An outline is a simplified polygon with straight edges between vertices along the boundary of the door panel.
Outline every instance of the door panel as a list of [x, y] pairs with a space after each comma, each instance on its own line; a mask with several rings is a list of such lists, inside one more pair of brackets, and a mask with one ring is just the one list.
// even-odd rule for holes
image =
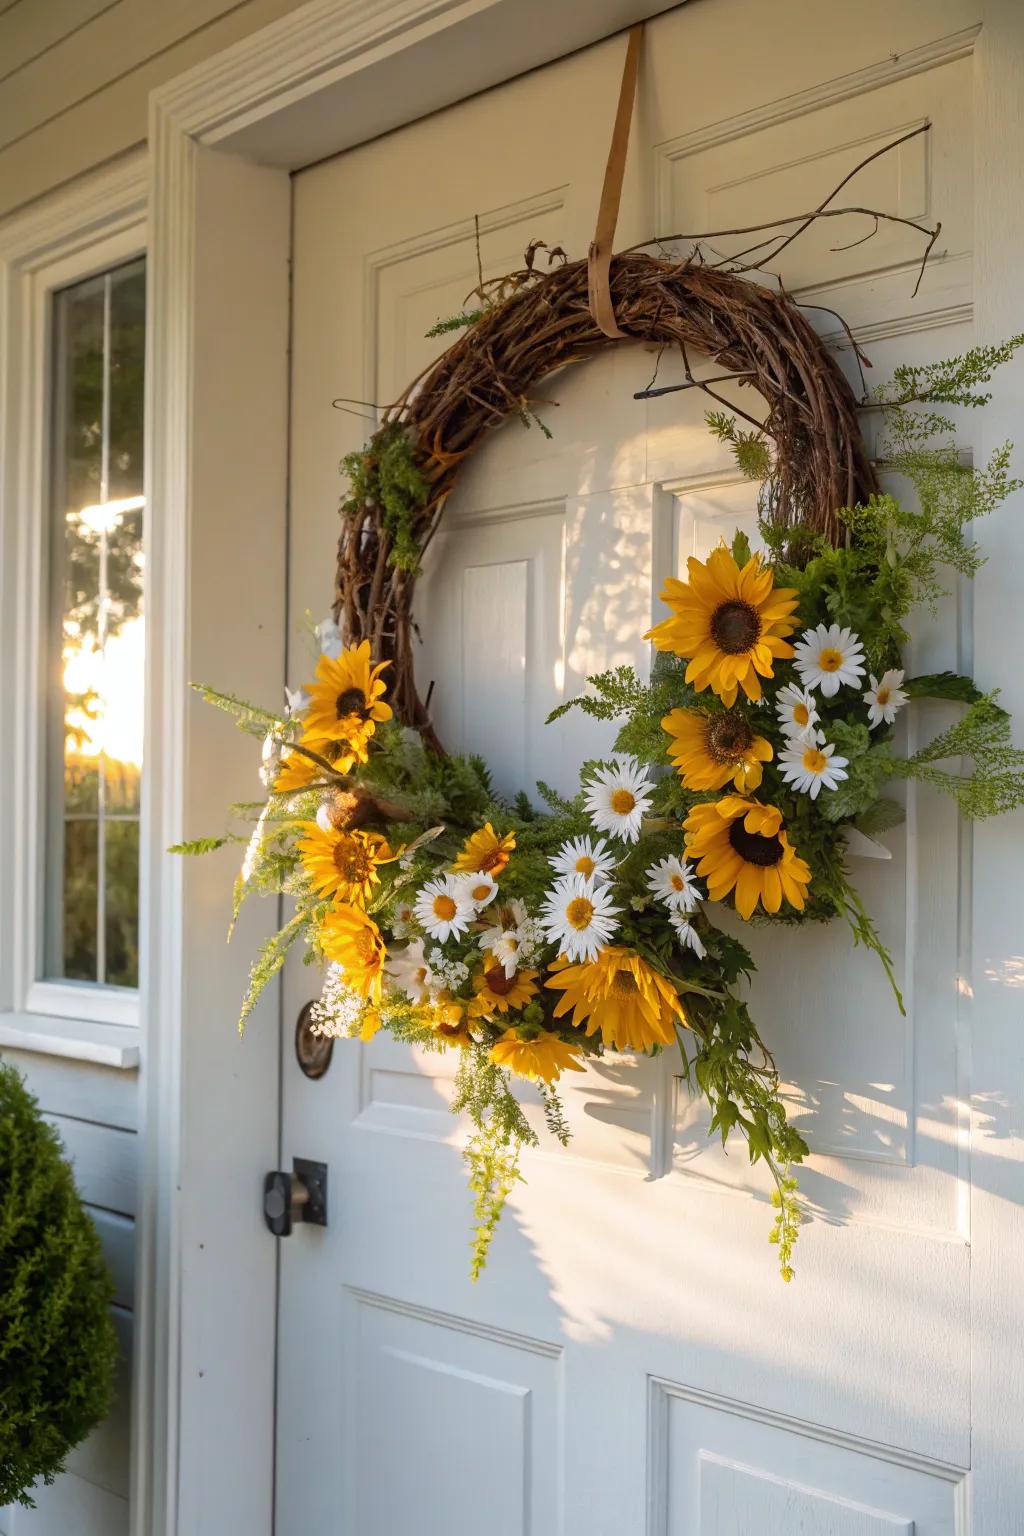
[[[775, 1281], [765, 1180], [735, 1151], [726, 1157], [665, 1059], [608, 1058], [564, 1086], [573, 1144], [529, 1153], [479, 1286], [467, 1281], [470, 1213], [459, 1152], [465, 1130], [448, 1115], [455, 1063], [384, 1039], [337, 1044], [327, 1077], [312, 1083], [284, 1063], [284, 1152], [331, 1164], [331, 1227], [296, 1234], [280, 1250], [278, 1535], [388, 1536], [402, 1530], [654, 1535], [950, 1536], [961, 1531], [970, 1446], [965, 1001], [959, 978], [969, 970], [969, 842], [949, 805], [909, 791], [906, 828], [887, 836], [891, 861], [859, 860], [857, 881], [893, 952], [908, 1011], [901, 1019], [877, 964], [837, 926], [789, 933], [744, 927], [759, 966], [751, 1001], [814, 1153], [801, 1180], [816, 1221], [804, 1230], [795, 1285]], [[770, 265], [804, 303], [858, 389], [857, 365], [835, 309], [853, 324], [880, 380], [897, 364], [963, 351], [971, 342], [971, 50], [977, 17], [969, 0], [835, 8], [826, 45], [811, 0], [768, 11], [753, 0], [690, 4], [649, 24], [617, 243], [705, 227], [730, 228], [812, 208], [861, 157], [926, 120], [932, 131], [875, 162], [837, 199], [944, 222], [942, 240], [914, 297], [922, 241], [895, 225], [848, 249], [866, 226], [828, 221]], [[639, 403], [637, 389], [684, 380], [682, 360], [626, 343], [542, 386], [534, 408], [554, 436], [512, 419], [465, 468], [418, 588], [419, 679], [445, 744], [483, 753], [503, 791], [574, 787], [580, 760], [609, 748], [611, 728], [581, 716], [545, 726], [544, 715], [606, 666], [650, 664], [641, 634], [660, 613], [660, 582], [740, 526], [756, 533], [756, 498], [702, 422], [707, 401], [691, 391]], [[327, 608], [340, 457], [364, 441], [372, 404], [389, 401], [445, 344], [423, 333], [462, 303], [483, 273], [511, 270], [532, 238], [582, 256], [590, 240], [624, 49], [615, 39], [303, 173], [296, 178], [290, 671], [295, 685], [310, 671], [300, 616]], [[970, 668], [970, 598], [963, 593], [913, 633], [912, 669]], [[289, 1016], [312, 994], [314, 978], [298, 964], [285, 975]], [[723, 391], [749, 411], [758, 405], [738, 384]], [[542, 1127], [539, 1102], [524, 1088], [526, 1112]]]

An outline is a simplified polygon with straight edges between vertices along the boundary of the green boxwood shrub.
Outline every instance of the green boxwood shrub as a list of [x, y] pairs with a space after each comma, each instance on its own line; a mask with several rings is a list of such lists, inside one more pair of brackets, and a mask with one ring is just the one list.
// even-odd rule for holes
[[110, 1406], [117, 1342], [109, 1311], [113, 1289], [94, 1227], [81, 1202], [57, 1137], [14, 1070], [0, 1063], [0, 1507], [13, 1502], [32, 1505], [28, 1490], [39, 1478], [48, 1483], [62, 1470], [67, 1454], [105, 1414]]

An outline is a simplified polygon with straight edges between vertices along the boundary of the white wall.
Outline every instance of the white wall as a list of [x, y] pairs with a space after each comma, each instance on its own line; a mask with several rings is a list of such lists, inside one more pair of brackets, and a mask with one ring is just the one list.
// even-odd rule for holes
[[[7, 216], [61, 194], [60, 190], [97, 167], [145, 143], [150, 90], [294, 9], [298, 0], [15, 0], [0, 0], [0, 245]], [[138, 1146], [139, 1097], [137, 1072], [31, 1051], [5, 1048], [2, 1056], [23, 1074], [75, 1165], [76, 1179], [99, 1231], [116, 1286], [115, 1320], [123, 1350], [111, 1418], [70, 1457], [68, 1474], [51, 1488], [37, 1491], [38, 1509], [0, 1511], [0, 1536], [120, 1536], [128, 1530], [129, 1437]], [[0, 998], [9, 995], [9, 978], [0, 975]], [[0, 546], [0, 565], [12, 553]]]
[[297, 7], [299, 0], [111, 0], [0, 0], [0, 217], [145, 140], [148, 96], [152, 89]]

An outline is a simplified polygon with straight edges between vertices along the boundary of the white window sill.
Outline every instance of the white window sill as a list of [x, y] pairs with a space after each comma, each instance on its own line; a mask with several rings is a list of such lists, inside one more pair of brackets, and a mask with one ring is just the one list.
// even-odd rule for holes
[[26, 1012], [16, 1013], [0, 1013], [0, 1048], [15, 1049], [101, 1065], [120, 1070], [138, 1070], [141, 1057], [138, 1028], [130, 1025], [71, 1019]]

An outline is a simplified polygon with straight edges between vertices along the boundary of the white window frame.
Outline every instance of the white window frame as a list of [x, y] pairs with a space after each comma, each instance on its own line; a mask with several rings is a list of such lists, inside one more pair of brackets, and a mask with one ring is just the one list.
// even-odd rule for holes
[[46, 711], [43, 684], [49, 620], [48, 556], [51, 528], [52, 313], [54, 292], [146, 253], [146, 157], [137, 153], [47, 199], [37, 207], [0, 225], [0, 678], [5, 707], [0, 724], [0, 866], [6, 873], [0, 888], [0, 1043], [127, 1067], [139, 1065], [140, 991], [44, 977]]

